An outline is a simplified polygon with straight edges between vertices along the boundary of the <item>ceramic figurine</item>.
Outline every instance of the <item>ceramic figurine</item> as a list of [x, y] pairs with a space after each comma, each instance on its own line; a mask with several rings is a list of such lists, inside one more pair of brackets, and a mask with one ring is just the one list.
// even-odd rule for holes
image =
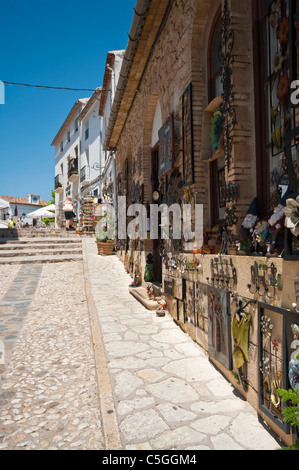
[[296, 389], [299, 390], [299, 326], [295, 324], [294, 323], [291, 327], [294, 335], [294, 340], [291, 344], [291, 349], [295, 349], [296, 350], [292, 353], [291, 358], [289, 364], [289, 380], [292, 388], [295, 392]]
[[164, 300], [159, 300], [158, 302], [159, 306], [156, 312], [156, 315], [160, 317], [164, 317], [166, 313], [166, 309], [165, 311], [166, 305], [166, 301]]
[[252, 241], [252, 234], [255, 226], [259, 219], [257, 198], [254, 198], [248, 210], [241, 227], [239, 236], [238, 245], [238, 254], [246, 254], [251, 252], [253, 248]]
[[154, 281], [153, 262], [153, 256], [150, 254], [147, 256], [145, 269], [144, 276], [144, 281], [148, 282], [152, 282]]

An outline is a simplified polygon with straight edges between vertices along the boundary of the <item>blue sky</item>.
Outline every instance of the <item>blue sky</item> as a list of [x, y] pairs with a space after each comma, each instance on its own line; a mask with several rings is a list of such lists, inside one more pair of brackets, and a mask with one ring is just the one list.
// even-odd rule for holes
[[[64, 87], [93, 89], [102, 85], [107, 52], [126, 48], [136, 4], [136, 0], [113, 0], [108, 2], [100, 0], [0, 0], [0, 80], [13, 82]], [[52, 141], [72, 106], [77, 99], [90, 96], [90, 92], [59, 91], [5, 85], [5, 104], [0, 104], [0, 195], [26, 197], [31, 193], [40, 195], [42, 199], [49, 200], [54, 184], [54, 148], [50, 146]]]

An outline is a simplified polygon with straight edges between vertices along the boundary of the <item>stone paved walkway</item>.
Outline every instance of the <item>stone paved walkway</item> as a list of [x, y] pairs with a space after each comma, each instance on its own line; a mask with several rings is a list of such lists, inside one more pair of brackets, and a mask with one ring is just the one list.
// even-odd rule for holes
[[102, 333], [115, 409], [117, 419], [120, 444], [122, 449], [185, 450], [270, 450], [280, 448], [277, 442], [258, 420], [256, 411], [246, 402], [234, 393], [234, 389], [213, 366], [200, 348], [175, 324], [170, 316], [157, 317], [155, 313], [147, 310], [134, 299], [127, 290], [131, 280], [117, 256], [101, 257], [97, 255], [94, 241], [86, 239], [84, 243], [85, 261], [87, 268], [91, 293]]
[[253, 408], [234, 393], [234, 389], [211, 364], [198, 346], [174, 324], [170, 316], [159, 318], [139, 304], [127, 291], [131, 279], [116, 256], [102, 257], [97, 255], [94, 240], [86, 238], [83, 242], [83, 261], [35, 266], [0, 266], [0, 338], [6, 349], [5, 365], [0, 382], [0, 450], [81, 449], [113, 449], [194, 450], [248, 449], [261, 450], [276, 449], [280, 446], [259, 421]]

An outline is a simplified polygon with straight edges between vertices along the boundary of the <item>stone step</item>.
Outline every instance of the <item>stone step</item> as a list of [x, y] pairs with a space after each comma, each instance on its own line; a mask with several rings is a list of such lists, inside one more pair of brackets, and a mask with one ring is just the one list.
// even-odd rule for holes
[[31, 243], [14, 243], [0, 244], [0, 254], [5, 251], [28, 250], [35, 250], [54, 249], [56, 250], [62, 248], [72, 249], [76, 248], [80, 248], [82, 247], [82, 243], [81, 242], [71, 243], [54, 243], [50, 242], [52, 243], [39, 243], [35, 244]]
[[30, 264], [37, 263], [35, 264], [50, 263], [70, 262], [73, 261], [80, 261], [84, 258], [82, 254], [65, 254], [61, 255], [44, 255], [42, 256], [38, 255], [18, 257], [6, 257], [0, 258], [0, 265], [7, 264]]
[[33, 238], [11, 239], [0, 239], [0, 247], [3, 245], [20, 245], [33, 244], [31, 245], [50, 243], [55, 244], [70, 243], [74, 244], [82, 243], [82, 241], [79, 236], [79, 238], [73, 238], [69, 237], [71, 238]]
[[159, 306], [158, 302], [154, 300], [149, 299], [145, 288], [140, 286], [141, 287], [130, 287], [129, 290], [130, 294], [135, 298], [148, 310], [156, 310]]
[[0, 259], [4, 257], [22, 257], [29, 256], [27, 257], [35, 256], [62, 255], [67, 254], [65, 255], [74, 254], [82, 254], [82, 247], [76, 248], [72, 248], [58, 247], [54, 249], [40, 249], [36, 248], [34, 251], [25, 249], [20, 250], [16, 249], [12, 250], [2, 250], [0, 253]]
[[15, 228], [0, 228], [0, 239], [10, 239], [33, 238], [43, 238], [54, 237], [58, 239], [61, 238], [68, 237], [72, 238], [93, 237], [95, 233], [89, 232], [78, 233], [75, 231], [67, 231], [64, 229], [40, 229], [32, 228], [24, 229], [26, 228], [21, 229]]

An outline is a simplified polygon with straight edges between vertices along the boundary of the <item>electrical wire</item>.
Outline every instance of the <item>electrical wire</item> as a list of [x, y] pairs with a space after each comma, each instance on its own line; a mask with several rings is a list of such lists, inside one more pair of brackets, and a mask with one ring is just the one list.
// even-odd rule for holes
[[[60, 87], [41, 85], [37, 85], [21, 83], [11, 82], [6, 81], [2, 80], [2, 84], [3, 83], [7, 85], [17, 86], [21, 86], [37, 88], [42, 88], [58, 90], [78, 91], [86, 91], [95, 92], [96, 90], [97, 89], [78, 88]], [[108, 90], [98, 89], [100, 90], [98, 91], [110, 91]]]

